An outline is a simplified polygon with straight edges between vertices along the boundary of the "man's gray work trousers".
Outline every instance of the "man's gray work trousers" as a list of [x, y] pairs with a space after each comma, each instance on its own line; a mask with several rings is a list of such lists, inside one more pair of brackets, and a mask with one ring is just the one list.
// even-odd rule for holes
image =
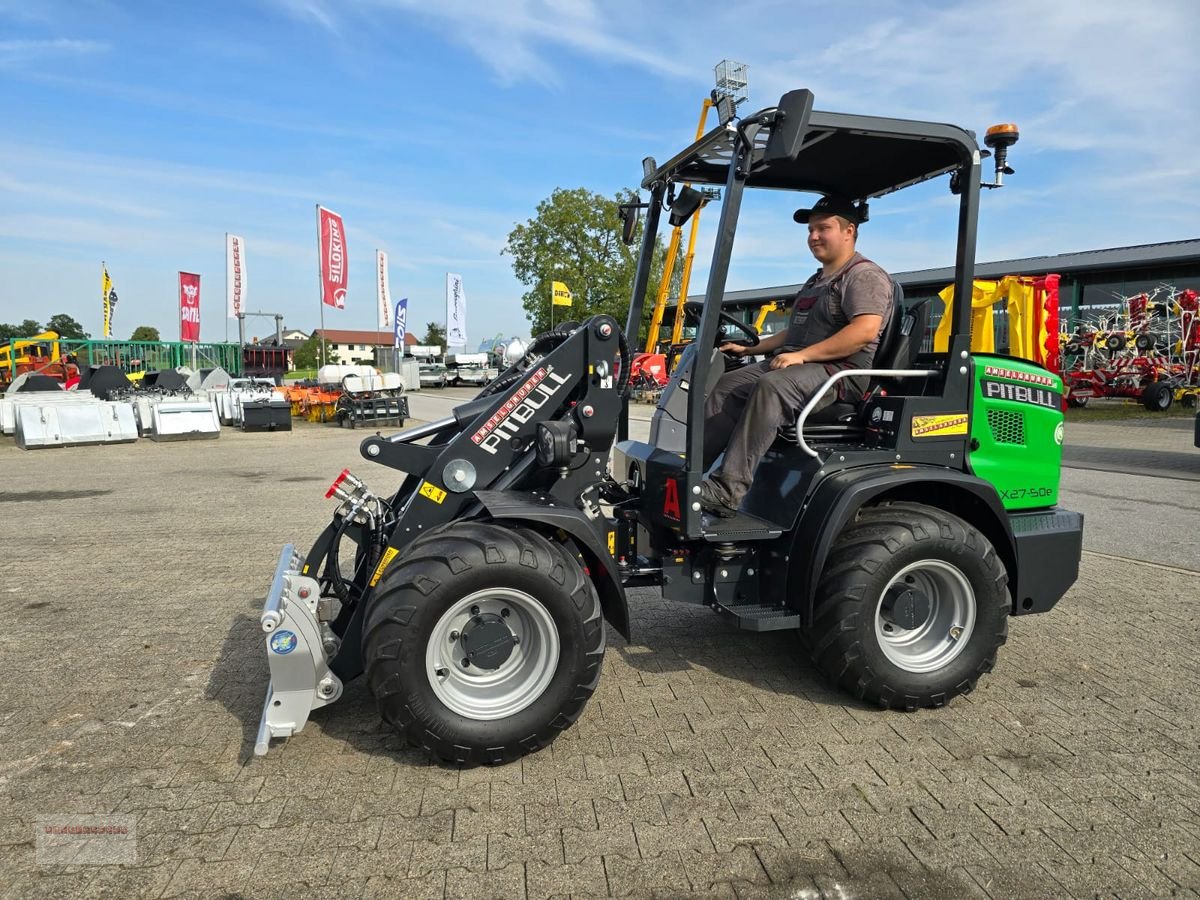
[[[793, 423], [806, 402], [829, 377], [824, 364], [810, 363], [771, 371], [768, 360], [732, 370], [723, 376], [705, 400], [704, 467], [708, 469], [724, 449], [725, 456], [721, 466], [709, 479], [731, 506], [736, 508], [749, 488], [758, 462], [774, 441], [781, 426]], [[837, 400], [837, 390], [829, 390], [821, 399], [814, 411], [826, 407]]]

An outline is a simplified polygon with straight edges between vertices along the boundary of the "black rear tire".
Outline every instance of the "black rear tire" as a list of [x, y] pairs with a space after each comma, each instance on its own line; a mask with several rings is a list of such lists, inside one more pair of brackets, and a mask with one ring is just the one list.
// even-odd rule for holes
[[1067, 401], [1068, 408], [1087, 408], [1089, 398], [1085, 396], [1078, 397], [1076, 396], [1068, 396]]
[[[530, 530], [470, 521], [452, 523], [421, 538], [388, 568], [370, 600], [364, 616], [364, 656], [367, 679], [385, 721], [441, 759], [468, 764], [500, 764], [544, 747], [578, 719], [599, 681], [606, 639], [599, 598], [581, 563], [562, 546]], [[519, 708], [501, 718], [481, 707], [478, 716], [454, 710], [435, 686], [440, 676], [430, 670], [429, 652], [437, 653], [447, 615], [466, 598], [488, 590], [526, 597], [556, 632], [557, 665], [541, 693], [522, 700]], [[528, 639], [518, 652], [535, 653]]]
[[[992, 670], [999, 649], [1006, 641], [1010, 601], [1006, 592], [1007, 573], [993, 546], [981, 533], [960, 518], [939, 509], [912, 503], [898, 503], [861, 510], [859, 518], [843, 531], [830, 554], [819, 584], [813, 626], [809, 636], [816, 664], [837, 686], [859, 698], [886, 708], [910, 710], [942, 706], [953, 697], [971, 691], [980, 676]], [[896, 649], [886, 650], [879, 631], [885, 595], [901, 572], [924, 565], [949, 573], [964, 585], [964, 602], [973, 609], [973, 622], [962, 646], [948, 640], [946, 662], [930, 670], [914, 671], [895, 662]], [[885, 622], [884, 632], [893, 628]]]
[[1174, 399], [1172, 390], [1168, 384], [1161, 382], [1154, 382], [1145, 388], [1141, 397], [1143, 405], [1147, 410], [1163, 412], [1169, 409]]

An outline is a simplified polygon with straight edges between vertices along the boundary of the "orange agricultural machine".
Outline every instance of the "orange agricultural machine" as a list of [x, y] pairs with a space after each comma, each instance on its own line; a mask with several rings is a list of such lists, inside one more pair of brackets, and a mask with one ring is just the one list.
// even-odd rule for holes
[[69, 388], [79, 381], [79, 370], [74, 361], [60, 352], [59, 335], [51, 330], [31, 337], [10, 340], [0, 346], [0, 394], [19, 376], [28, 373], [37, 373], [51, 377]]

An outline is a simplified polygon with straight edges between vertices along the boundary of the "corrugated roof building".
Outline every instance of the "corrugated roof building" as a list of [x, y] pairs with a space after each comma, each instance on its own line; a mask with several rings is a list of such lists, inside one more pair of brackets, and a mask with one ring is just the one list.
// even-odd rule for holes
[[[1060, 297], [1065, 312], [1068, 306], [1074, 318], [1089, 307], [1113, 305], [1118, 297], [1152, 291], [1161, 284], [1200, 290], [1200, 238], [1179, 241], [978, 263], [975, 268], [976, 278], [990, 279], [1013, 274], [1037, 275], [1055, 273], [1061, 274]], [[953, 266], [893, 273], [905, 290], [906, 299], [933, 296], [953, 281]], [[726, 293], [724, 304], [736, 306], [756, 306], [764, 302], [790, 300], [802, 286], [798, 283]], [[703, 294], [693, 294], [688, 300], [703, 300]]]

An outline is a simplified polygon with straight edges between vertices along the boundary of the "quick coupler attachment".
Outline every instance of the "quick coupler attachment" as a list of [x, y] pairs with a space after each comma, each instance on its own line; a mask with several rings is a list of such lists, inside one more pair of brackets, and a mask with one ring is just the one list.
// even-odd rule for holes
[[289, 737], [302, 730], [312, 710], [331, 704], [342, 696], [343, 684], [328, 668], [328, 659], [336, 649], [336, 640], [326, 624], [322, 623], [318, 614], [320, 595], [318, 581], [299, 573], [302, 562], [290, 543], [283, 550], [260, 618], [270, 670], [270, 677], [254, 750], [256, 755], [266, 755], [271, 738]]

